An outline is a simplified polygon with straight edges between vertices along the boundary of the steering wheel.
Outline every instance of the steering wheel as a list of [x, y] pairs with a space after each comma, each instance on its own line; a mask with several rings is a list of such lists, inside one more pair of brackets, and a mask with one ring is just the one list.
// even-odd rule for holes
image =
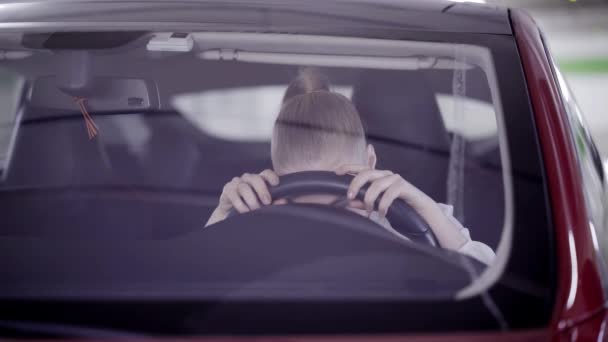
[[[304, 171], [281, 176], [279, 185], [269, 188], [272, 199], [289, 199], [304, 195], [319, 194], [327, 194], [340, 196], [338, 201], [334, 202], [336, 206], [346, 206], [348, 202], [345, 195], [351, 182], [354, 177], [350, 175], [338, 175], [332, 172], [322, 171]], [[414, 242], [435, 247], [439, 246], [435, 236], [428, 224], [414, 209], [402, 200], [396, 199], [389, 208], [386, 216], [394, 229], [398, 232]], [[367, 187], [367, 185], [359, 190], [355, 197], [356, 199], [363, 200]], [[234, 215], [236, 211], [232, 210], [228, 216]]]

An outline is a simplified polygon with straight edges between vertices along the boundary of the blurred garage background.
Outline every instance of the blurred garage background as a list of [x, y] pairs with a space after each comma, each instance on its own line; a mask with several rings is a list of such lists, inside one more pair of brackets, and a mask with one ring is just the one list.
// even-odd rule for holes
[[608, 156], [608, 0], [489, 0], [488, 2], [495, 3], [511, 7], [521, 7], [527, 9], [533, 16], [544, 32], [548, 41], [549, 46], [557, 62], [568, 81], [593, 135], [607, 166]]

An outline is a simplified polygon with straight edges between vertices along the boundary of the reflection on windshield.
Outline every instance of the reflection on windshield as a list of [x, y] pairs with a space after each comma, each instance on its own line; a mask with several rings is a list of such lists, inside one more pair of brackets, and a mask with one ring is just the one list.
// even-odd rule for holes
[[[129, 43], [97, 53], [85, 49], [51, 54], [56, 69], [45, 68], [43, 54], [34, 54], [20, 61], [18, 71], [34, 75], [15, 136], [15, 148], [5, 180], [0, 185], [0, 214], [9, 225], [3, 225], [3, 237], [35, 240], [38, 248], [14, 253], [29, 269], [12, 270], [21, 285], [34, 286], [29, 293], [78, 290], [83, 296], [106, 290], [118, 297], [141, 286], [152, 295], [173, 294], [185, 291], [194, 297], [283, 295], [292, 298], [338, 298], [342, 296], [394, 298], [430, 298], [434, 292], [449, 297], [472, 282], [471, 272], [463, 267], [461, 257], [474, 263], [476, 279], [493, 261], [504, 223], [504, 187], [497, 138], [496, 116], [499, 111], [490, 95], [487, 72], [476, 59], [490, 58], [487, 49], [462, 45], [463, 54], [477, 55], [464, 63], [453, 55], [453, 44], [412, 41], [397, 45], [378, 41], [377, 58], [346, 55], [355, 50], [357, 40], [346, 40], [335, 46], [318, 37], [308, 37], [306, 45], [318, 41], [334, 58], [319, 57], [320, 46], [305, 59], [301, 50], [271, 61], [205, 59], [199, 54], [153, 54], [142, 44]], [[54, 275], [37, 275], [41, 255], [60, 266], [78, 260], [94, 261], [99, 275], [74, 266], [69, 275], [59, 266]], [[320, 179], [305, 179], [305, 189], [276, 198], [265, 197], [288, 183], [287, 176], [311, 171], [326, 172]], [[82, 101], [95, 123], [97, 135], [87, 134], [87, 122], [75, 101]], [[320, 78], [292, 87], [303, 70], [316, 70]], [[312, 191], [330, 191], [331, 206], [319, 207]], [[452, 87], [455, 71], [467, 76], [458, 95]], [[413, 263], [398, 274], [389, 265], [408, 259]], [[158, 277], [150, 273], [151, 259], [164, 266]], [[390, 52], [391, 70], [380, 64], [384, 49]], [[327, 175], [344, 177], [330, 180], [329, 190], [306, 183], [314, 181], [327, 185]], [[362, 190], [360, 197], [346, 198], [349, 185]], [[227, 47], [248, 43], [235, 34]], [[100, 285], [83, 289], [80, 282], [92, 279]], [[461, 141], [464, 153], [453, 153], [454, 141]], [[312, 69], [300, 65], [309, 59], [320, 65]], [[402, 48], [409, 56], [404, 64], [397, 54]], [[459, 190], [459, 196], [449, 197], [452, 188]], [[60, 242], [46, 246], [50, 237]], [[285, 39], [275, 35], [263, 39]], [[78, 72], [91, 67], [91, 73]]]
[[[239, 141], [269, 141], [272, 133], [273, 124], [279, 109], [281, 99], [285, 90], [286, 86], [261, 86], [257, 87], [226, 89], [194, 93], [174, 95], [172, 105], [193, 124], [207, 134], [223, 139]], [[332, 89], [348, 97], [352, 94], [352, 87], [339, 86]]]

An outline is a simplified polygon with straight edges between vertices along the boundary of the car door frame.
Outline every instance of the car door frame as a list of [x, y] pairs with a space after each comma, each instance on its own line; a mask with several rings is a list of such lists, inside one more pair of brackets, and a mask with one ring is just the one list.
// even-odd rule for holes
[[[605, 315], [606, 298], [602, 290], [601, 279], [597, 265], [597, 255], [595, 251], [582, 189], [582, 181], [577, 153], [573, 141], [568, 113], [565, 108], [558, 83], [540, 31], [534, 21], [525, 11], [518, 9], [511, 9], [510, 16], [523, 66], [531, 101], [549, 187], [557, 260], [557, 290], [551, 328], [555, 334], [565, 334], [570, 337], [584, 333], [578, 330], [583, 323], [601, 315]], [[597, 324], [588, 328], [597, 330]]]

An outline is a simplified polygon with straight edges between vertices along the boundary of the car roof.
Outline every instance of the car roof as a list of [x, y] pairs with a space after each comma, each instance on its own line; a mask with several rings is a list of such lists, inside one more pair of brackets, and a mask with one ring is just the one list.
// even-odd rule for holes
[[377, 35], [382, 36], [382, 32], [411, 31], [456, 32], [502, 34], [512, 34], [507, 8], [494, 5], [473, 3], [462, 0], [247, 0], [134, 0], [125, 2], [118, 0], [32, 0], [0, 1], [0, 32], [14, 31], [121, 30], [194, 30], [251, 30], [267, 32], [314, 33], [321, 34], [334, 32], [357, 35], [357, 30], [377, 29]]

